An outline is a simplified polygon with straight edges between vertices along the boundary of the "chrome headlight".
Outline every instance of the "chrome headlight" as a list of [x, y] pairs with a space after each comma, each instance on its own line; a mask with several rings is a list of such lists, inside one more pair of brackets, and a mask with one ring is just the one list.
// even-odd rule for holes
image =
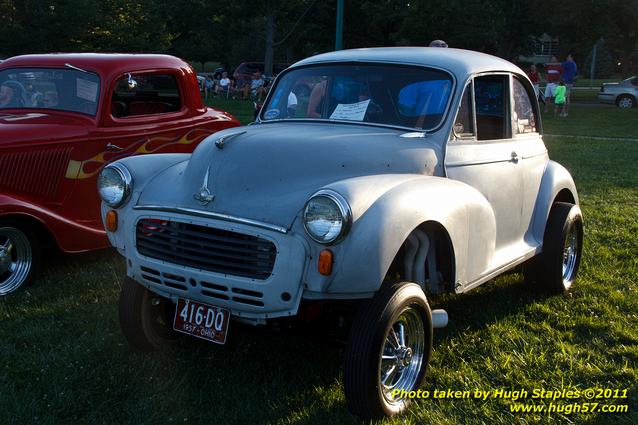
[[98, 191], [102, 200], [109, 206], [115, 208], [119, 207], [127, 200], [132, 188], [132, 177], [129, 171], [125, 166], [116, 163], [106, 166], [100, 173], [98, 179]]
[[303, 213], [303, 224], [306, 231], [311, 238], [317, 242], [325, 244], [330, 244], [341, 240], [347, 233], [350, 227], [352, 220], [352, 214], [349, 206], [347, 202], [342, 196], [335, 192], [330, 190], [321, 190], [312, 196], [306, 203]]

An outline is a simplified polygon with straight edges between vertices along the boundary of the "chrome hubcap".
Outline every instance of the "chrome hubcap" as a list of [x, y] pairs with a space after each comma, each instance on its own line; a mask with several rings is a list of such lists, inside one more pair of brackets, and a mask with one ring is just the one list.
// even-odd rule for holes
[[413, 307], [407, 307], [402, 312], [388, 331], [385, 340], [379, 365], [379, 383], [387, 402], [394, 404], [401, 401], [398, 399], [394, 399], [391, 394], [393, 389], [413, 390], [415, 386], [422, 367], [425, 345], [425, 339], [424, 324], [421, 316]]
[[567, 235], [566, 235], [563, 253], [563, 259], [562, 272], [563, 282], [567, 284], [573, 280], [575, 269], [578, 253], [578, 234], [576, 226], [572, 225], [569, 230]]
[[15, 290], [23, 284], [27, 277], [32, 267], [32, 253], [30, 244], [28, 239], [24, 233], [18, 229], [10, 227], [0, 227], [0, 296], [7, 294]]
[[630, 108], [633, 106], [631, 100], [627, 98], [624, 98], [619, 101], [619, 106], [622, 108]]

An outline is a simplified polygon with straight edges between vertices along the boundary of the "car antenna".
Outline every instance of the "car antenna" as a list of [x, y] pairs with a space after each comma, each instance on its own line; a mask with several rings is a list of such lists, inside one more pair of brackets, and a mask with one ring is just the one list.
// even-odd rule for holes
[[75, 66], [68, 63], [65, 63], [64, 65], [69, 68], [79, 71], [83, 72], [84, 73], [88, 73], [88, 71], [87, 71]]

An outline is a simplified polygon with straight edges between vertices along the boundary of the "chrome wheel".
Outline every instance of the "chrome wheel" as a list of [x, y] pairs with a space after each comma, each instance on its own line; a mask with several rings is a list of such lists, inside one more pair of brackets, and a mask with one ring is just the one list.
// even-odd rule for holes
[[621, 108], [625, 109], [626, 108], [632, 108], [633, 106], [633, 99], [627, 96], [622, 96], [618, 101], [618, 107]]
[[579, 244], [577, 226], [571, 225], [565, 238], [565, 242], [563, 250], [562, 275], [564, 284], [568, 286], [574, 278], [578, 255]]
[[401, 313], [389, 329], [386, 335], [379, 365], [379, 388], [383, 388], [383, 394], [387, 402], [391, 404], [398, 403], [401, 399], [394, 399], [391, 394], [394, 389], [401, 389], [409, 391], [415, 388], [422, 369], [425, 349], [425, 333], [422, 315], [411, 306], [407, 306]]
[[33, 255], [30, 242], [27, 236], [19, 229], [12, 227], [0, 227], [0, 296], [5, 295], [14, 291], [22, 285], [27, 279], [32, 268], [33, 260]]

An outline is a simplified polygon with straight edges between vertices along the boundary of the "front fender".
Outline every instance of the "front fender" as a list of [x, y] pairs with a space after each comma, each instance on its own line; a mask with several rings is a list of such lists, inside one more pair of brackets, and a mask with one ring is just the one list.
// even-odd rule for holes
[[[544, 172], [536, 202], [532, 220], [531, 235], [537, 242], [542, 243], [546, 224], [553, 203], [561, 192], [567, 190], [575, 204], [579, 205], [579, 200], [575, 184], [571, 175], [568, 170], [558, 163], [550, 160]], [[565, 198], [560, 200], [566, 201]]]
[[[122, 159], [116, 162], [125, 166], [131, 174], [133, 182], [133, 188], [129, 199], [124, 205], [119, 208], [118, 217], [118, 229], [114, 232], [106, 232], [111, 245], [121, 251], [124, 249], [124, 244], [125, 238], [123, 234], [123, 230], [126, 226], [124, 220], [127, 215], [125, 211], [133, 207], [136, 203], [147, 184], [164, 171], [180, 163], [184, 163], [190, 159], [191, 154], [150, 154], [141, 156], [132, 156]], [[101, 212], [102, 222], [104, 226], [106, 212], [111, 208], [102, 202], [101, 205]]]
[[[463, 284], [485, 271], [494, 252], [496, 230], [494, 214], [488, 202], [478, 191], [463, 183], [445, 178], [419, 175], [386, 175], [363, 177], [336, 182], [328, 187], [342, 194], [350, 203], [353, 213], [353, 224], [349, 235], [335, 249], [335, 267], [332, 280], [325, 283], [325, 292], [343, 294], [370, 293], [378, 290], [394, 258], [405, 240], [412, 231], [424, 222], [433, 221], [442, 225], [449, 234], [455, 259], [456, 268], [455, 273], [456, 281]], [[472, 243], [472, 256], [468, 256], [468, 243]], [[475, 245], [480, 245], [481, 249], [476, 249]]]
[[68, 219], [45, 207], [10, 195], [0, 194], [0, 218], [13, 217], [19, 217], [38, 222], [50, 233], [61, 250], [68, 253], [74, 253], [103, 248], [108, 247], [108, 243], [103, 229], [94, 228]]

